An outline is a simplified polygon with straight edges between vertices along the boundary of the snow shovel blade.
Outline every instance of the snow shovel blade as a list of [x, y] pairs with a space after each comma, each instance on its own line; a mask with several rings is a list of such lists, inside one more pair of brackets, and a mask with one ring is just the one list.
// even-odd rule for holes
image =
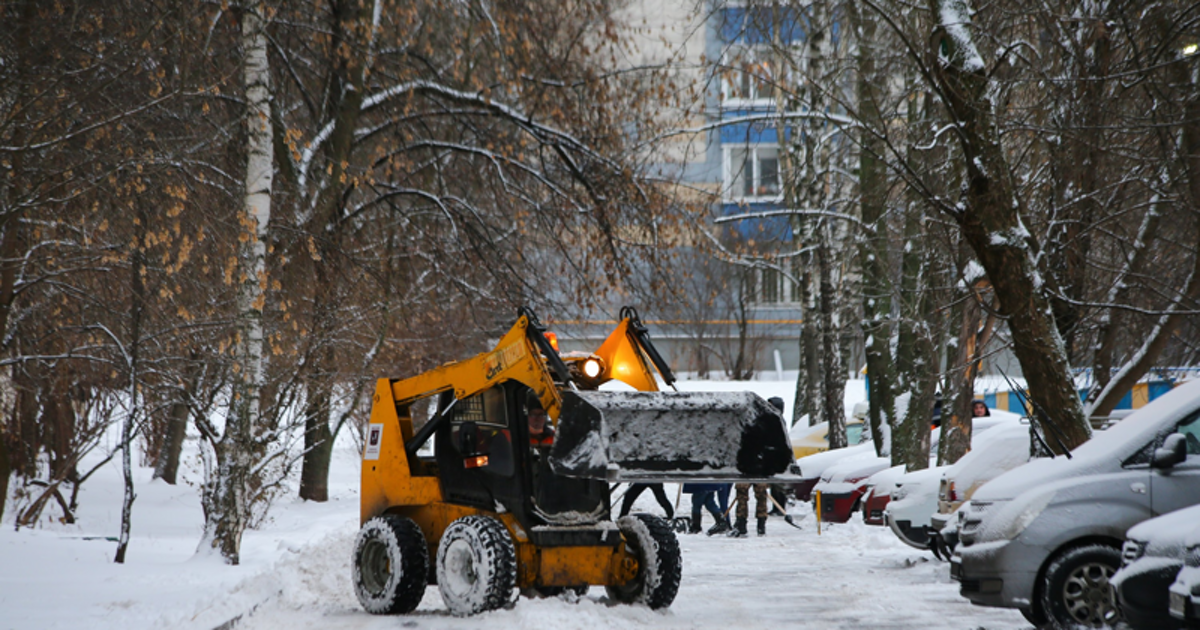
[[753, 392], [625, 392], [565, 391], [550, 462], [555, 474], [617, 482], [637, 481], [652, 482], [786, 482], [798, 480], [790, 441], [779, 411]]
[[[802, 529], [799, 524], [796, 523], [792, 515], [788, 514], [786, 507], [782, 505], [768, 492], [767, 496], [770, 500], [779, 510], [783, 514], [785, 522], [795, 528]], [[802, 513], [801, 518], [805, 517]]]

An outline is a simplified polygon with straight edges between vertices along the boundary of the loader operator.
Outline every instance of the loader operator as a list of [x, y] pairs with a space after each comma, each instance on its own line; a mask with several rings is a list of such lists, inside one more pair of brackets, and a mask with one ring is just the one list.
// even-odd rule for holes
[[547, 447], [553, 445], [554, 432], [552, 427], [547, 426], [547, 413], [535, 399], [528, 404], [528, 423], [531, 446], [540, 447]]

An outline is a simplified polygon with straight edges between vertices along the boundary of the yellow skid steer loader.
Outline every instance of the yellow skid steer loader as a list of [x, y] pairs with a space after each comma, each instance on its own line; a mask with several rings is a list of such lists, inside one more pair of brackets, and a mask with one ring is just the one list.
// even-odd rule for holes
[[[558, 354], [533, 311], [525, 308], [494, 350], [402, 380], [378, 380], [363, 453], [361, 488], [361, 527], [353, 551], [353, 583], [360, 602], [372, 614], [401, 614], [416, 609], [428, 584], [437, 584], [447, 608], [455, 615], [469, 615], [501, 607], [511, 601], [514, 588], [550, 595], [570, 589], [580, 592], [592, 585], [605, 586], [611, 600], [663, 608], [672, 604], [681, 580], [682, 560], [674, 531], [665, 519], [639, 513], [612, 521], [608, 483], [627, 481], [783, 481], [794, 476], [792, 451], [780, 412], [753, 393], [659, 392], [654, 370], [671, 386], [675, 377], [653, 345], [634, 308], [625, 307], [619, 324], [595, 353]], [[531, 435], [529, 416], [545, 412], [554, 423], [553, 438]], [[597, 391], [600, 385], [616, 378], [640, 392]], [[427, 405], [433, 410], [428, 421], [415, 429], [413, 414]], [[432, 452], [421, 448], [433, 439]]]

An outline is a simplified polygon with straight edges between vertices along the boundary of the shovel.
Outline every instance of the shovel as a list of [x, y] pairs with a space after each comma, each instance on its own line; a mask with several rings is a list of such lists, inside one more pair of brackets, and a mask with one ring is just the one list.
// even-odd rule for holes
[[778, 501], [771, 495], [768, 489], [767, 495], [773, 504], [783, 513], [785, 522], [798, 529], [802, 529], [794, 520], [785, 507], [780, 505]]

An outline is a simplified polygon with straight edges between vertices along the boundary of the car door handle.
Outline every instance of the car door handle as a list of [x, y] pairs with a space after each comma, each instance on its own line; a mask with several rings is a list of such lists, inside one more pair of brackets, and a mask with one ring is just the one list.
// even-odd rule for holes
[[1146, 494], [1146, 484], [1139, 482], [1134, 482], [1136, 483], [1131, 483], [1130, 488], [1132, 492], [1140, 494]]

